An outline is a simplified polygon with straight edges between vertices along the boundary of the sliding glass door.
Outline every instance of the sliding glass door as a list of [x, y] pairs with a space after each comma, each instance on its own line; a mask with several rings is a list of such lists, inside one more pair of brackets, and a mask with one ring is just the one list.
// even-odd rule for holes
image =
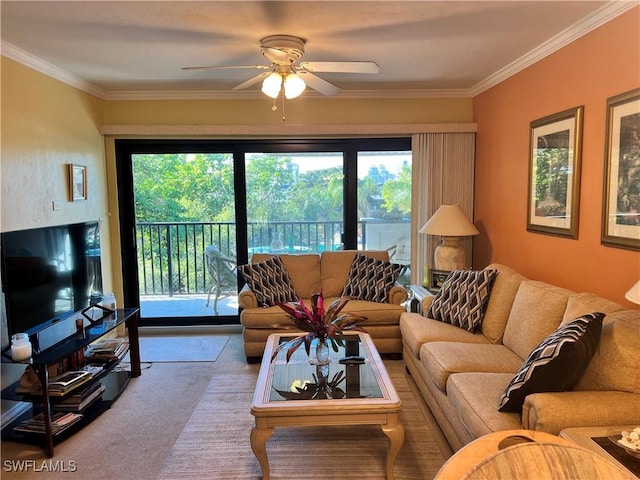
[[135, 154], [131, 155], [135, 203], [136, 230], [138, 253], [137, 261], [141, 314], [143, 318], [168, 316], [179, 317], [193, 317], [215, 315], [237, 316], [237, 282], [235, 276], [235, 254], [236, 234], [233, 177], [233, 156], [229, 153]]
[[344, 161], [342, 152], [297, 152], [293, 153], [249, 153], [245, 156], [248, 251], [249, 258], [253, 253], [317, 253], [327, 249], [343, 249], [344, 197]]
[[409, 266], [411, 156], [408, 139], [382, 139], [378, 140], [293, 141], [242, 141], [228, 142], [197, 140], [126, 140], [116, 141], [116, 157], [125, 296], [125, 305], [141, 307], [141, 325], [173, 325], [226, 324], [238, 322], [237, 291], [243, 284], [234, 267], [249, 261], [254, 253], [304, 253], [343, 249], [386, 249], [394, 261]]

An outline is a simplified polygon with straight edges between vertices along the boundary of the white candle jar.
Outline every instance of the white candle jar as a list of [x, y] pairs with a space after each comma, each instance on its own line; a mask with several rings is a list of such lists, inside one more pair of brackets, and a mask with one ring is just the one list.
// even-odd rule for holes
[[11, 336], [11, 353], [13, 361], [21, 361], [29, 359], [32, 355], [32, 346], [29, 340], [29, 336], [25, 333], [18, 333]]

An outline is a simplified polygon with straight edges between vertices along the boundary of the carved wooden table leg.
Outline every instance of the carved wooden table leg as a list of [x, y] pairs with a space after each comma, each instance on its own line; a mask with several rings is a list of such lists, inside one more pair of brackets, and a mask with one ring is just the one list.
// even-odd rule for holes
[[399, 421], [398, 415], [393, 415], [389, 414], [389, 423], [381, 426], [382, 430], [390, 440], [390, 445], [387, 457], [386, 468], [386, 476], [387, 480], [394, 480], [394, 473], [393, 469], [395, 460], [404, 442], [405, 433], [402, 425]]
[[250, 437], [250, 442], [252, 450], [257, 458], [261, 467], [263, 476], [262, 475], [263, 480], [269, 480], [270, 476], [268, 458], [267, 459], [266, 443], [273, 433], [274, 429], [267, 427], [258, 427], [257, 422], [252, 429]]

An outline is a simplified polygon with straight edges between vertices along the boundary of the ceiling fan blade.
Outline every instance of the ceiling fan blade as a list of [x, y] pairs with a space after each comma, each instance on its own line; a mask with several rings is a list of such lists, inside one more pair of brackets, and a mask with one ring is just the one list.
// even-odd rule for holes
[[299, 63], [301, 68], [310, 72], [361, 73], [374, 74], [380, 72], [380, 67], [375, 62], [367, 61], [337, 62], [305, 62], [307, 61]]
[[313, 89], [325, 95], [330, 96], [338, 94], [341, 90], [336, 86], [313, 74], [304, 70], [302, 70], [296, 73], [301, 76], [307, 85]]
[[237, 65], [235, 66], [192, 66], [182, 67], [181, 70], [203, 70], [226, 69], [248, 69], [252, 68], [259, 69], [267, 69], [271, 68], [270, 66], [258, 65]]
[[231, 89], [233, 90], [237, 90], [244, 89], [253, 85], [257, 83], [265, 77], [271, 73], [269, 72], [263, 72], [236, 86]]

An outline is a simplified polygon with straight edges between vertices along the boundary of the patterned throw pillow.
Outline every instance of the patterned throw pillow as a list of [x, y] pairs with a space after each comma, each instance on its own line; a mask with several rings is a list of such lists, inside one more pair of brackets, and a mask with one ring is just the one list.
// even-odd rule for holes
[[565, 391], [573, 387], [578, 381], [586, 369], [598, 346], [600, 339], [604, 314], [596, 312], [579, 317], [560, 327], [540, 343], [529, 355], [511, 381], [502, 395], [497, 409], [502, 412], [521, 412], [525, 397], [530, 394], [541, 392], [556, 392]]
[[498, 270], [482, 270], [478, 271], [466, 270], [455, 270], [449, 274], [430, 306], [427, 316], [433, 319], [452, 324], [474, 333], [478, 330], [482, 322], [494, 280], [498, 273]]
[[362, 254], [358, 253], [352, 263], [350, 271], [341, 296], [350, 296], [358, 299], [381, 303], [386, 303], [388, 296], [390, 290], [396, 282], [403, 267], [402, 265], [392, 263], [372, 258]]
[[279, 256], [276, 256], [259, 263], [243, 265], [238, 266], [238, 270], [244, 278], [251, 289], [255, 294], [259, 305], [263, 307], [267, 307], [282, 303], [298, 301], [298, 297], [292, 283], [285, 266]]

